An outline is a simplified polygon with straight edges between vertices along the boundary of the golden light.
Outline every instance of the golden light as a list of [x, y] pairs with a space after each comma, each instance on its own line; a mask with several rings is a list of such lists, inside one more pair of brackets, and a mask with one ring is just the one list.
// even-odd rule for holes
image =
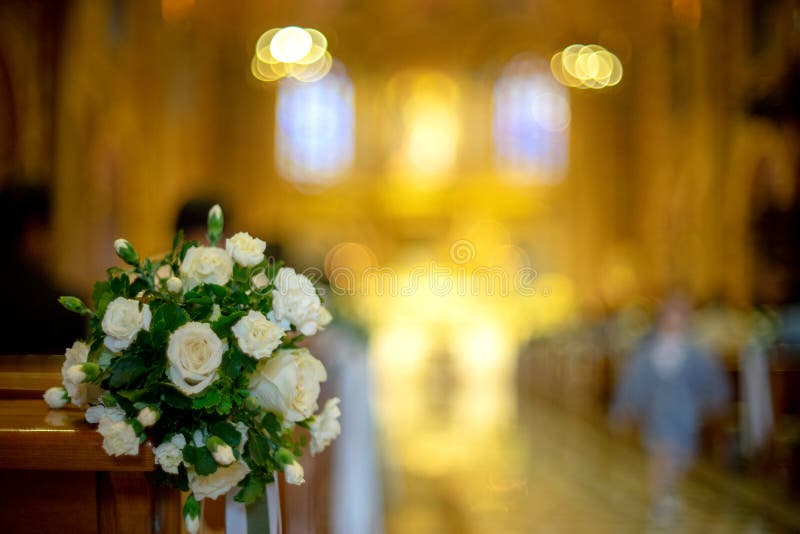
[[263, 33], [256, 42], [255, 54], [251, 62], [251, 72], [256, 79], [263, 82], [273, 82], [285, 77], [290, 77], [302, 82], [311, 83], [322, 79], [332, 68], [333, 58], [327, 49], [327, 38], [317, 29], [290, 26], [283, 28], [273, 28]]
[[591, 45], [573, 44], [554, 54], [550, 63], [551, 71], [556, 80], [565, 86], [583, 89], [600, 89], [617, 85], [621, 81], [623, 73], [623, 67], [618, 57], [599, 45]]
[[296, 62], [296, 63], [308, 65], [314, 63], [323, 57], [327, 50], [327, 39], [322, 33], [315, 29], [307, 28], [305, 30], [311, 38], [311, 45], [307, 54]]
[[443, 184], [452, 178], [450, 172], [456, 161], [460, 135], [460, 126], [458, 110], [459, 90], [454, 80], [443, 73], [429, 71], [400, 73], [390, 81], [387, 91], [392, 108], [400, 110], [403, 134], [393, 162], [397, 176], [406, 181], [425, 188], [435, 187]]
[[256, 57], [263, 62], [272, 64], [279, 62], [270, 52], [270, 45], [273, 38], [282, 28], [274, 28], [267, 31], [260, 36], [256, 44]]
[[311, 35], [304, 29], [294, 26], [290, 26], [281, 29], [273, 36], [269, 46], [269, 50], [272, 56], [279, 61], [286, 63], [294, 63], [304, 58], [311, 50], [313, 44]]

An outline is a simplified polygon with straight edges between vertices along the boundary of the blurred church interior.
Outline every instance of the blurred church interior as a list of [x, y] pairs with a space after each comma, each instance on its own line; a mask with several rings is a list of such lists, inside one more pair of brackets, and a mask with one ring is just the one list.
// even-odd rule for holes
[[[317, 275], [337, 320], [314, 344], [331, 371], [324, 394], [342, 397], [342, 436], [330, 451], [308, 463], [305, 487], [285, 492], [285, 531], [350, 533], [643, 532], [653, 527], [645, 451], [633, 429], [614, 430], [607, 416], [622, 372], [670, 292], [681, 291], [692, 304], [691, 332], [718, 360], [731, 390], [725, 409], [702, 427], [696, 461], [681, 483], [682, 509], [676, 523], [657, 531], [792, 532], [800, 529], [800, 264], [796, 239], [800, 232], [800, 3], [796, 0], [497, 0], [299, 0], [295, 2], [188, 0], [6, 0], [0, 4], [0, 183], [6, 251], [2, 278], [9, 303], [37, 294], [32, 310], [66, 329], [51, 293], [91, 297], [92, 283], [117, 261], [111, 242], [123, 235], [145, 256], [165, 251], [186, 203], [221, 203], [230, 233], [245, 229], [267, 241], [271, 253]], [[63, 353], [68, 341], [32, 339], [18, 310], [3, 310], [2, 361], [27, 353]], [[313, 28], [324, 49], [312, 62], [285, 60], [266, 41], [286, 27]], [[10, 363], [0, 363], [0, 390], [16, 377]], [[210, 523], [203, 532], [223, 532]]]

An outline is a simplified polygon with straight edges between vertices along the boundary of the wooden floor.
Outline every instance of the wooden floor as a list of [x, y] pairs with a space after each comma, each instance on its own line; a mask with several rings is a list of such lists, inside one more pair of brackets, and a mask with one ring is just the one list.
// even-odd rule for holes
[[[755, 483], [741, 479], [704, 464], [697, 465], [684, 482], [682, 489], [682, 510], [675, 524], [669, 528], [657, 528], [649, 521], [644, 457], [634, 444], [611, 436], [600, 421], [590, 421], [566, 414], [543, 403], [527, 403], [515, 420], [504, 427], [486, 428], [477, 431], [469, 425], [451, 425], [451, 431], [438, 433], [416, 428], [417, 437], [386, 446], [386, 528], [389, 533], [555, 533], [638, 532], [735, 533], [800, 532], [800, 505], [767, 493]], [[440, 458], [446, 463], [451, 454], [459, 460], [441, 469], [415, 468], [426, 458]], [[416, 461], [397, 448], [413, 447], [415, 451], [437, 451]], [[414, 438], [428, 443], [417, 448]]]

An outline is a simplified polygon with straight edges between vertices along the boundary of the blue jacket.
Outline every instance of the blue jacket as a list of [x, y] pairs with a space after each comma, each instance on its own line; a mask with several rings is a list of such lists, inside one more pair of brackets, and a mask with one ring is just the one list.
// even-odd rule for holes
[[681, 366], [673, 373], [667, 375], [657, 372], [652, 356], [656, 339], [652, 333], [642, 341], [630, 360], [618, 385], [612, 408], [612, 418], [632, 417], [640, 423], [644, 441], [647, 446], [668, 445], [690, 458], [696, 451], [699, 431], [704, 418], [713, 413], [723, 409], [728, 399], [729, 391], [727, 379], [715, 357], [688, 340], [681, 345], [686, 352]]

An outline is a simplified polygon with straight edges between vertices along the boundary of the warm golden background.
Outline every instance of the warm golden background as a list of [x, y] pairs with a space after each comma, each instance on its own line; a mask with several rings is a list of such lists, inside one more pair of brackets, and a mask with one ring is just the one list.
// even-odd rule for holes
[[[357, 294], [333, 299], [343, 322], [356, 326], [368, 352], [384, 497], [380, 514], [389, 532], [535, 531], [531, 525], [564, 526], [558, 507], [586, 507], [611, 532], [620, 516], [599, 510], [635, 508], [645, 490], [633, 484], [613, 503], [598, 501], [584, 479], [620, 488], [599, 464], [633, 470], [601, 436], [575, 426], [574, 411], [601, 425], [615, 371], [628, 349], [604, 328], [629, 320], [641, 327], [666, 291], [680, 286], [704, 309], [714, 304], [712, 337], [732, 376], [737, 374], [737, 352], [747, 338], [747, 316], [755, 305], [781, 310], [798, 299], [798, 118], [800, 3], [790, 0], [594, 0], [218, 1], [210, 0], [6, 0], [0, 11], [0, 188], [19, 182], [45, 187], [52, 193], [52, 222], [45, 269], [62, 289], [84, 296], [115, 260], [112, 241], [124, 235], [145, 255], [168, 248], [179, 208], [190, 199], [207, 198], [223, 204], [231, 231], [246, 230], [280, 246], [284, 258], [301, 267], [391, 270], [401, 282], [433, 261], [472, 280], [480, 267], [496, 267], [510, 276], [524, 267], [535, 271], [534, 295], [437, 295], [426, 285], [408, 295], [385, 295], [369, 284], [359, 284]], [[315, 102], [305, 101], [291, 81], [259, 82], [250, 71], [255, 42], [270, 27], [315, 27], [325, 35], [336, 66], [319, 84]], [[782, 499], [800, 487], [800, 401], [777, 393], [774, 451], [746, 469], [732, 467], [737, 455], [707, 455], [711, 466], [759, 493], [765, 484]], [[551, 76], [551, 56], [573, 43], [599, 44], [617, 56], [624, 71], [618, 85], [598, 89], [565, 88]], [[520, 160], [504, 159], [502, 146], [528, 142], [497, 132], [498, 114], [528, 114], [525, 81], [538, 80], [558, 112], [536, 139], [545, 147]], [[714, 490], [702, 486], [696, 518], [731, 517], [730, 532], [751, 519], [768, 532], [786, 509], [766, 511], [740, 495], [708, 511]], [[573, 484], [556, 459], [559, 446], [531, 445], [529, 433], [562, 437], [586, 466]], [[290, 144], [327, 133], [327, 137], [293, 159]], [[735, 422], [724, 430], [718, 449], [736, 442]], [[578, 446], [588, 440], [607, 457], [595, 458]], [[278, 121], [281, 99], [300, 107], [285, 106], [286, 124]], [[467, 244], [468, 259], [453, 257], [458, 244]], [[531, 466], [531, 457], [543, 454], [551, 460]], [[342, 130], [314, 126], [332, 119]], [[800, 387], [792, 374], [783, 389]], [[316, 156], [323, 170], [307, 170]], [[324, 185], [298, 184], [307, 178]]]

